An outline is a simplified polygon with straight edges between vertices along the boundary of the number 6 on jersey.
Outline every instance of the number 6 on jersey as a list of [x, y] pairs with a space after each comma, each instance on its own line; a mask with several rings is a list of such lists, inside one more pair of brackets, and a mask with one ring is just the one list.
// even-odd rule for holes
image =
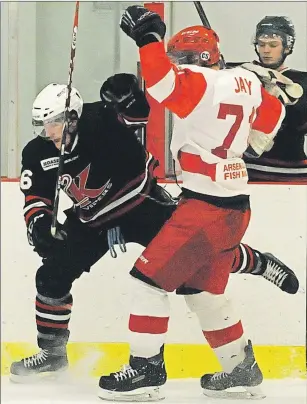
[[33, 174], [31, 170], [30, 170], [27, 169], [22, 172], [20, 180], [20, 186], [21, 190], [26, 190], [30, 189], [32, 185], [32, 181], [31, 178]]

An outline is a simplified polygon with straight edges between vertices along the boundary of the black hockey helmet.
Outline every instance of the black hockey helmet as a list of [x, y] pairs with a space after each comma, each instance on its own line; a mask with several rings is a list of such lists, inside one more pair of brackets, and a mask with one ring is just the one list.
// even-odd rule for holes
[[[283, 44], [284, 50], [282, 60], [280, 61], [280, 65], [282, 64], [287, 56], [293, 52], [295, 41], [295, 30], [294, 26], [292, 22], [288, 17], [282, 16], [266, 16], [256, 25], [256, 32], [254, 38], [253, 43], [255, 47], [255, 51], [259, 58], [259, 54], [257, 48], [258, 39], [263, 36], [272, 37], [276, 36], [281, 38]], [[285, 52], [285, 48], [289, 49], [288, 53]]]

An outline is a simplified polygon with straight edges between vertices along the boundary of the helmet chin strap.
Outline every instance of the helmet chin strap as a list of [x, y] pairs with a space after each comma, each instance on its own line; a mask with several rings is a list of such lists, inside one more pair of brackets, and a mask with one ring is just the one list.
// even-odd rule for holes
[[221, 57], [219, 61], [219, 65], [221, 70], [226, 68], [226, 64], [227, 65], [225, 61], [224, 57], [221, 53]]
[[[71, 150], [74, 145], [76, 138], [76, 137], [78, 133], [78, 124], [74, 127], [73, 127], [70, 125], [68, 125], [68, 133], [67, 133], [70, 137], [70, 141], [68, 145], [66, 146], [65, 150], [70, 153], [73, 150]], [[76, 120], [78, 121], [77, 117]]]

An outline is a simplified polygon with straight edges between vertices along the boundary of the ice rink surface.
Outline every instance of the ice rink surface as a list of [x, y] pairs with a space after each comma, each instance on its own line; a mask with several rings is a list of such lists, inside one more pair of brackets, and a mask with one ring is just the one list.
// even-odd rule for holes
[[[78, 379], [67, 375], [60, 381], [45, 381], [38, 384], [27, 385], [23, 384], [15, 384], [9, 381], [8, 377], [2, 377], [1, 382], [1, 404], [11, 403], [10, 404], [20, 403], [25, 404], [63, 404], [72, 403], [77, 404], [108, 403], [97, 396], [98, 380], [92, 379]], [[306, 404], [306, 380], [299, 379], [269, 380], [264, 381], [262, 389], [267, 397], [261, 400], [239, 399], [234, 400], [226, 399], [216, 399], [205, 397], [202, 393], [198, 379], [184, 379], [180, 380], [169, 380], [163, 389], [166, 398], [160, 403], [171, 404], [224, 404], [237, 402], [241, 404], [256, 402], [267, 404]]]

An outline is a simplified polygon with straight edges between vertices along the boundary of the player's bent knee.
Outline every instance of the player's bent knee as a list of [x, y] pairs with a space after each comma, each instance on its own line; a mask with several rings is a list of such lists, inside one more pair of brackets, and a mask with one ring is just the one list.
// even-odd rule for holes
[[[133, 297], [131, 309], [131, 316], [134, 318], [136, 315], [137, 317], [142, 316], [158, 318], [163, 317], [164, 319], [169, 317], [170, 308], [169, 303], [168, 293], [164, 290], [158, 287], [153, 286], [137, 278], [133, 277]], [[134, 320], [130, 316], [130, 321]]]
[[187, 305], [191, 311], [195, 313], [199, 320], [201, 326], [203, 330], [209, 330], [223, 328], [230, 326], [237, 323], [240, 319], [237, 314], [233, 310], [231, 302], [223, 294], [215, 295], [209, 292], [204, 292], [194, 295], [186, 295], [185, 298]]
[[224, 294], [222, 294], [216, 295], [209, 292], [204, 291], [200, 293], [185, 295], [184, 297], [187, 305], [192, 312], [197, 312], [200, 310], [207, 310], [208, 308], [212, 309], [217, 310], [223, 307], [227, 302], [228, 301]]

